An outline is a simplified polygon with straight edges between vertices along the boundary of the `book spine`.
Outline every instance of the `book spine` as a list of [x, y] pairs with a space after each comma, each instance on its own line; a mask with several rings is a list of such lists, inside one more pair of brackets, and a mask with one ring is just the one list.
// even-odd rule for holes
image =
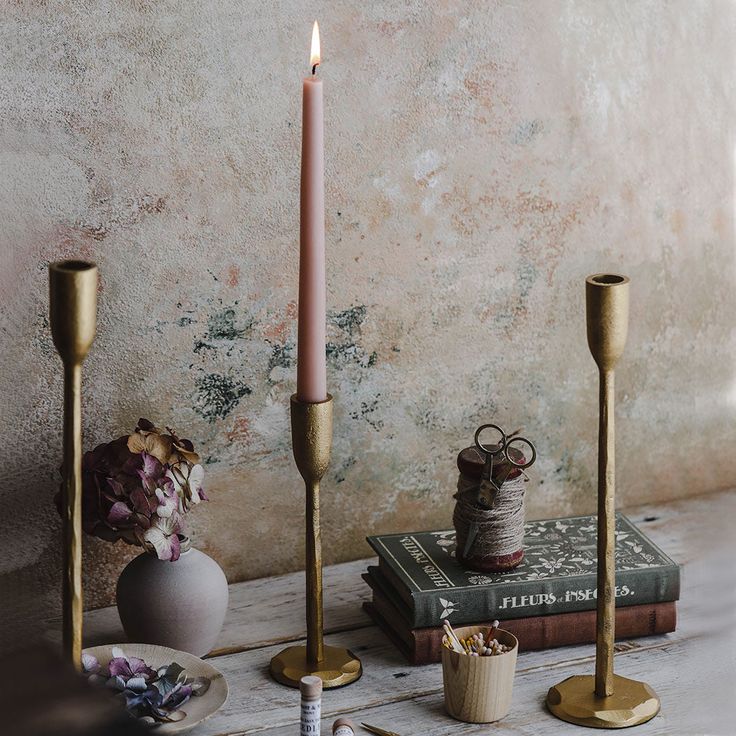
[[410, 645], [409, 641], [401, 636], [389, 626], [371, 601], [364, 601], [362, 607], [373, 622], [387, 636], [391, 642], [408, 661], [412, 664], [421, 664], [416, 659], [416, 654], [414, 648]]
[[[529, 651], [569, 645], [594, 643], [596, 639], [596, 611], [585, 611], [558, 615], [502, 621], [500, 627], [515, 635], [519, 641], [520, 651]], [[616, 639], [626, 639], [672, 632], [676, 627], [676, 604], [672, 602], [616, 608]], [[413, 664], [425, 664], [439, 662], [441, 658], [441, 643], [445, 632], [441, 628], [416, 629], [412, 632], [413, 644], [409, 641], [410, 659]]]
[[[412, 620], [413, 628], [437, 626], [446, 618], [454, 625], [496, 617], [505, 620], [590, 610], [596, 607], [596, 577], [594, 572], [589, 575], [510, 582], [506, 584], [482, 585], [471, 588], [456, 588], [439, 591], [413, 592]], [[645, 568], [621, 571], [616, 574], [616, 607], [659, 603], [679, 599], [680, 573], [677, 564], [653, 569]], [[390, 568], [386, 565], [382, 567], [378, 565], [382, 572]], [[397, 581], [388, 576], [395, 588]]]

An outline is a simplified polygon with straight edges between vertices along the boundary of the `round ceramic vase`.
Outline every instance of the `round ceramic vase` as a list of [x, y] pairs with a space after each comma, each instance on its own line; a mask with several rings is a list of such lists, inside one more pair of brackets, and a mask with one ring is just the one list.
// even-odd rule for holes
[[183, 540], [180, 558], [174, 562], [160, 560], [153, 555], [144, 552], [129, 563], [120, 575], [117, 585], [117, 608], [126, 634], [130, 642], [160, 645], [202, 656], [212, 650], [222, 627], [228, 603], [228, 584], [222, 569], [211, 557], [189, 546], [188, 540]]

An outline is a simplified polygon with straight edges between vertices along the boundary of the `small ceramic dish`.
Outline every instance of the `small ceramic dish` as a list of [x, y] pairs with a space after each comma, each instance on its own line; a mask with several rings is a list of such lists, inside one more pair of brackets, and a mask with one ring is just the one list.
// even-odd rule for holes
[[154, 669], [176, 662], [185, 668], [187, 678], [207, 677], [210, 681], [210, 686], [204, 694], [190, 698], [181, 708], [187, 715], [180, 721], [160, 724], [155, 727], [156, 734], [166, 735], [184, 733], [214, 714], [226, 702], [228, 695], [228, 687], [224, 676], [209, 663], [192, 654], [157, 645], [129, 643], [102, 645], [85, 649], [84, 653], [95, 657], [104, 671], [111, 660], [113, 647], [120, 647], [128, 657], [136, 657], [144, 660], [147, 665]]

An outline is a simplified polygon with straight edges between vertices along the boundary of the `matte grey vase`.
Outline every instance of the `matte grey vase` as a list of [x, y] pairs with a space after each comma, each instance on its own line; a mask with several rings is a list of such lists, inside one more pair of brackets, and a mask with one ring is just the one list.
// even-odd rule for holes
[[174, 562], [160, 560], [154, 555], [144, 552], [129, 563], [120, 575], [117, 585], [117, 608], [126, 634], [130, 642], [162, 645], [201, 656], [211, 651], [221, 630], [228, 605], [228, 584], [222, 569], [212, 558], [191, 546], [188, 538], [182, 538], [180, 558]]

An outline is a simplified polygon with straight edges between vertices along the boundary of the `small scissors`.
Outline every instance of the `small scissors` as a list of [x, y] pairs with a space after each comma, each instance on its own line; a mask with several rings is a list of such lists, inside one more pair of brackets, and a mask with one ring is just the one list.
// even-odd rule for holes
[[[488, 423], [480, 426], [475, 433], [474, 442], [479, 451], [486, 456], [480, 480], [477, 500], [478, 504], [486, 508], [492, 508], [497, 494], [512, 472], [516, 470], [522, 471], [534, 464], [536, 457], [536, 449], [530, 441], [518, 435], [520, 429], [508, 435], [497, 425]], [[498, 458], [505, 460], [511, 467], [502, 481], [498, 482], [493, 479], [493, 467]], [[499, 433], [498, 443], [490, 445], [484, 445], [480, 440], [481, 434], [487, 429], [492, 429]]]
[[392, 731], [385, 730], [378, 727], [369, 725], [365, 723], [361, 723], [361, 726], [366, 730], [379, 736], [398, 736], [400, 735]]

